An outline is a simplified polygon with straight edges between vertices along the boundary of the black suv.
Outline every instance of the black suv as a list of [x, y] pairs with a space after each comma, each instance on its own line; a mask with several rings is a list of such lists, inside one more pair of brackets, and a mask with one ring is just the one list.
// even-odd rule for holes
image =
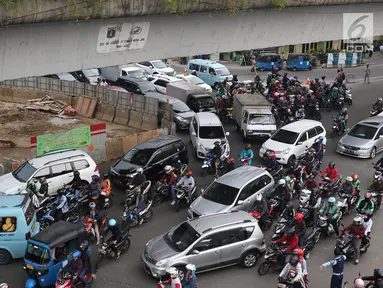
[[115, 164], [111, 166], [109, 175], [114, 184], [118, 186], [125, 186], [132, 178], [135, 174], [137, 168], [142, 167], [148, 180], [158, 180], [163, 174], [165, 165], [174, 165], [176, 160], [180, 160], [184, 164], [188, 164], [188, 153], [187, 148], [180, 138], [168, 135], [170, 136], [159, 136], [137, 145], [129, 151], [119, 160]]
[[163, 95], [159, 93], [158, 93], [154, 85], [149, 81], [145, 78], [139, 78], [133, 77], [126, 76], [122, 77], [118, 77], [116, 81], [116, 85], [121, 87], [125, 89], [129, 92], [136, 94], [143, 95], [158, 94]]

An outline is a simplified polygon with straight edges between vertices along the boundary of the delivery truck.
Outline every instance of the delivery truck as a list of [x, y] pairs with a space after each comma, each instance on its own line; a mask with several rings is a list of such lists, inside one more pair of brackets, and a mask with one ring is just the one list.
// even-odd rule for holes
[[277, 130], [276, 121], [272, 112], [271, 111], [271, 102], [270, 104], [262, 94], [237, 94], [233, 96], [233, 118], [237, 125], [237, 129], [243, 135], [244, 139], [255, 138], [268, 138]]
[[189, 83], [185, 81], [178, 81], [176, 82], [168, 83], [166, 87], [166, 95], [176, 98], [187, 104], [190, 108], [192, 110], [197, 113], [200, 112], [209, 112], [216, 113], [215, 106], [215, 101], [211, 94], [207, 93], [205, 89], [202, 87]]
[[127, 76], [139, 78], [143, 78], [149, 75], [143, 70], [139, 67], [131, 65], [115, 65], [117, 66], [112, 66], [100, 68], [101, 74], [101, 75], [111, 83], [115, 83], [118, 77]]

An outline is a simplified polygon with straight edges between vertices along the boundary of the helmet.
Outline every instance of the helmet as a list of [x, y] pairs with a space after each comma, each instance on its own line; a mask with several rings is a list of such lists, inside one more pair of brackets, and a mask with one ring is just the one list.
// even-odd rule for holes
[[170, 165], [166, 165], [164, 168], [165, 172], [168, 173], [171, 171], [172, 167]]
[[86, 250], [89, 246], [89, 242], [86, 240], [84, 240], [80, 245], [80, 249], [82, 250]]
[[142, 174], [143, 172], [143, 168], [139, 167], [141, 168], [137, 168], [136, 172], [139, 174]]
[[81, 257], [81, 252], [78, 250], [77, 250], [73, 252], [73, 257]]
[[193, 272], [196, 271], [196, 266], [193, 264], [187, 264], [185, 268], [188, 270]]
[[45, 177], [41, 177], [39, 180], [40, 184], [45, 184], [47, 180]]
[[189, 171], [187, 174], [187, 176], [191, 177], [193, 175], [192, 171]]
[[352, 182], [353, 180], [354, 179], [350, 176], [346, 177], [345, 181], [346, 179], [346, 182]]
[[313, 93], [313, 90], [309, 90], [308, 93], [311, 94]]
[[76, 170], [73, 172], [74, 176], [79, 176], [80, 174], [80, 172]]
[[92, 181], [97, 182], [100, 180], [99, 176], [98, 175], [94, 175], [90, 178], [92, 178]]
[[365, 287], [364, 282], [361, 278], [359, 278], [355, 280], [354, 283], [354, 288], [363, 288]]
[[324, 137], [323, 136], [319, 136], [319, 140], [322, 141], [324, 140]]
[[335, 168], [335, 162], [333, 161], [331, 161], [328, 166], [330, 168]]
[[361, 216], [357, 215], [355, 218], [354, 216], [353, 223], [357, 225], [361, 225], [363, 220]]
[[291, 180], [292, 180], [290, 176], [286, 176], [284, 180], [286, 181], [284, 182], [291, 182]]
[[354, 181], [358, 180], [358, 174], [352, 174], [352, 177]]
[[275, 159], [275, 152], [273, 151], [272, 150], [269, 154], [269, 158], [271, 159]]
[[326, 80], [326, 76], [325, 76], [320, 77], [324, 80], [325, 78]]
[[271, 76], [273, 74], [270, 72], [269, 71], [268, 76]]
[[[33, 279], [29, 279], [26, 281], [25, 288], [33, 288], [37, 287], [37, 282]], [[4, 286], [4, 288], [8, 287], [9, 286]]]
[[336, 87], [334, 87], [333, 90], [338, 91], [338, 88]]
[[310, 148], [309, 151], [310, 154], [313, 154], [317, 151], [313, 148]]
[[251, 149], [251, 144], [246, 144], [245, 149]]
[[382, 102], [383, 100], [382, 98], [378, 98], [378, 102]]
[[294, 236], [295, 234], [295, 230], [293, 226], [292, 228], [290, 228], [286, 231], [286, 235], [290, 236]]
[[305, 252], [301, 249], [299, 248], [295, 249], [293, 251], [294, 255], [295, 254], [299, 257], [304, 257]]
[[342, 112], [347, 112], [347, 107], [343, 107], [342, 110]]
[[166, 272], [169, 274], [172, 279], [173, 277], [173, 279], [178, 277], [178, 270], [174, 267], [170, 267], [166, 269]]
[[274, 71], [278, 71], [278, 68], [274, 68]]
[[374, 273], [373, 273], [375, 277], [379, 277], [379, 278], [383, 277], [383, 271], [380, 269], [374, 269]]
[[285, 186], [286, 182], [285, 179], [280, 179], [278, 182], [279, 185], [284, 186]]
[[302, 222], [304, 218], [304, 215], [301, 213], [297, 213], [295, 216], [295, 221], [298, 223]]
[[367, 192], [364, 197], [368, 199], [371, 199], [372, 197], [372, 193]]
[[115, 219], [110, 219], [108, 223], [109, 226], [115, 226], [117, 222], [116, 221]]
[[335, 197], [331, 197], [328, 199], [328, 203], [332, 203], [331, 204], [335, 203], [336, 200]]
[[289, 262], [291, 266], [295, 267], [297, 266], [299, 261], [298, 257], [294, 255], [295, 256], [292, 256]]
[[97, 205], [93, 202], [90, 202], [89, 204], [89, 208], [94, 209], [96, 206]]
[[256, 201], [261, 201], [263, 197], [262, 194], [260, 194], [260, 193], [256, 195]]
[[218, 146], [216, 145], [220, 145], [220, 141], [216, 141], [215, 140], [214, 145]]
[[319, 81], [319, 77], [318, 79], [316, 76], [315, 81]]

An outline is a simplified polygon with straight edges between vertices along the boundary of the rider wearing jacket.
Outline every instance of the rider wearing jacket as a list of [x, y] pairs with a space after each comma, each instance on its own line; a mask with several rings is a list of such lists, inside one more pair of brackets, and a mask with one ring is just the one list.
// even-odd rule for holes
[[368, 192], [367, 192], [364, 197], [365, 198], [360, 199], [357, 204], [356, 207], [357, 212], [361, 214], [365, 214], [370, 213], [368, 214], [373, 214], [374, 212], [375, 206], [374, 208], [374, 203], [371, 198], [372, 198], [372, 194]]
[[303, 249], [298, 248], [293, 251], [293, 253], [297, 256], [298, 256], [299, 263], [301, 264], [302, 268], [304, 282], [306, 283], [308, 274], [307, 267], [307, 263], [305, 257], [305, 253]]
[[365, 276], [361, 277], [362, 280], [369, 281], [374, 281], [374, 286], [371, 287], [374, 288], [383, 288], [383, 271], [380, 269], [374, 269], [373, 276]]
[[100, 238], [98, 220], [99, 222], [100, 216], [99, 212], [100, 211], [96, 210], [96, 205], [94, 202], [90, 202], [89, 205], [89, 211], [87, 217], [91, 219], [93, 219], [93, 225], [97, 241], [96, 245], [99, 245]]
[[97, 200], [102, 191], [101, 189], [100, 180], [99, 176], [98, 175], [94, 175], [92, 176], [92, 180], [91, 182], [88, 186], [88, 190], [90, 191], [92, 196], [92, 200]]
[[318, 184], [315, 180], [314, 177], [309, 177], [309, 178], [306, 183], [304, 187], [305, 188], [311, 191], [313, 191], [313, 189], [318, 188]]
[[278, 164], [276, 160], [276, 156], [274, 151], [269, 151], [265, 152], [267, 153], [265, 161], [266, 168], [268, 171], [272, 171], [276, 169], [278, 166]]
[[304, 215], [301, 213], [297, 213], [295, 216], [295, 230], [297, 235], [299, 239], [299, 247], [302, 248], [304, 247], [305, 234], [306, 230], [306, 224], [304, 220]]
[[357, 215], [354, 219], [352, 224], [342, 229], [342, 233], [344, 231], [348, 231], [349, 233], [353, 235], [354, 239], [353, 238], [354, 246], [354, 263], [357, 264], [359, 263], [360, 249], [361, 243], [363, 238], [365, 234], [365, 229], [363, 225], [362, 224], [363, 218]]
[[287, 251], [292, 251], [297, 248], [298, 248], [299, 240], [298, 236], [296, 235], [295, 230], [294, 228], [290, 228], [283, 237], [279, 239], [274, 241], [276, 243], [281, 243], [286, 242], [287, 247], [286, 248]]
[[328, 222], [331, 223], [337, 236], [339, 236], [339, 229], [337, 220], [339, 216], [339, 210], [337, 206], [336, 205], [336, 200], [334, 197], [330, 197], [328, 200], [328, 204], [319, 211], [320, 214], [324, 214], [325, 215], [328, 217]]
[[59, 221], [63, 219], [63, 214], [67, 213], [69, 209], [68, 200], [66, 196], [65, 195], [65, 191], [62, 189], [57, 190], [58, 196], [54, 203], [55, 205], [56, 203], [55, 218], [58, 222]]
[[111, 242], [113, 245], [111, 247], [116, 254], [116, 258], [118, 259], [119, 258], [121, 253], [116, 247], [116, 245], [120, 242], [122, 238], [122, 234], [120, 229], [117, 225], [117, 223], [115, 219], [110, 219], [108, 223], [108, 226], [104, 233], [105, 237], [110, 231], [112, 234], [112, 236], [106, 241], [109, 243]]
[[[294, 255], [290, 260], [284, 267], [280, 274], [279, 273], [279, 277], [278, 282], [283, 282], [286, 278], [290, 280], [289, 283], [292, 282], [294, 288], [304, 288], [305, 286], [303, 271], [302, 266], [299, 262], [299, 260], [298, 256]], [[289, 279], [289, 276], [292, 270], [295, 270], [296, 274], [296, 275], [293, 279]]]
[[79, 278], [80, 276], [84, 266], [82, 261], [81, 258], [82, 253], [79, 251], [77, 250], [73, 252], [73, 258], [66, 266], [59, 270], [59, 274], [62, 270], [71, 270], [73, 274], [73, 278], [71, 282], [72, 287], [76, 287], [77, 282], [78, 284]]
[[281, 179], [278, 181], [278, 185], [275, 189], [273, 193], [272, 192], [273, 197], [277, 197], [280, 198], [280, 207], [285, 207], [288, 202], [290, 201], [291, 197], [290, 191], [289, 190], [286, 186], [286, 181], [285, 179]]
[[240, 160], [244, 160], [243, 159], [247, 160], [247, 165], [250, 166], [251, 166], [254, 156], [254, 154], [251, 148], [251, 145], [249, 144], [247, 144], [244, 149], [241, 150], [240, 156]]
[[353, 180], [351, 176], [347, 176], [345, 180], [347, 180], [341, 186], [341, 196], [347, 198], [348, 209], [347, 213], [349, 212], [351, 204], [351, 200], [354, 192], [354, 185], [352, 184], [352, 180]]
[[257, 194], [256, 197], [252, 211], [257, 212], [259, 212], [261, 216], [259, 222], [260, 226], [263, 226], [263, 224], [265, 220], [269, 210], [267, 201], [263, 198], [262, 194]]
[[81, 193], [81, 191], [83, 184], [82, 179], [81, 179], [79, 171], [75, 170], [73, 173], [73, 180], [67, 185], [72, 185], [75, 195], [76, 198], [79, 198]]
[[335, 166], [335, 162], [333, 161], [331, 161], [328, 166], [320, 175], [321, 177], [325, 176], [329, 177], [331, 181], [335, 181], [337, 180], [339, 175], [338, 170]]
[[360, 181], [357, 174], [354, 174], [352, 175], [353, 181], [352, 183], [355, 189], [357, 200], [358, 201], [359, 201], [360, 195]]
[[192, 200], [192, 192], [195, 187], [195, 181], [192, 175], [192, 171], [189, 171], [186, 176], [182, 177], [177, 184], [177, 186], [183, 186], [188, 195], [187, 201], [191, 204]]
[[372, 109], [378, 112], [375, 113], [378, 114], [382, 112], [383, 112], [383, 100], [382, 98], [378, 98], [376, 102], [373, 104]]
[[93, 278], [95, 278], [95, 274], [93, 274], [93, 271], [91, 259], [91, 249], [88, 241], [85, 240], [80, 244], [81, 258], [82, 261], [84, 266], [82, 271], [80, 275], [79, 276], [80, 279], [86, 288], [86, 286], [89, 282], [84, 278], [87, 273], [90, 273]]
[[187, 264], [185, 268], [186, 268], [186, 273], [184, 278], [181, 283], [182, 284], [182, 288], [197, 288], [197, 283], [196, 270], [196, 266], [193, 264]]
[[294, 175], [298, 182], [301, 182], [301, 178], [302, 174], [301, 170], [297, 161], [294, 161], [287, 172], [287, 175]]

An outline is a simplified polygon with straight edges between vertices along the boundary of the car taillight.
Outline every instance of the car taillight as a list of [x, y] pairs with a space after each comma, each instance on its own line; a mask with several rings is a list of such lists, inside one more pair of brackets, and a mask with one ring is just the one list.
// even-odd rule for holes
[[94, 172], [98, 172], [99, 170], [99, 168], [97, 164], [94, 170]]
[[26, 235], [25, 233], [25, 239], [27, 240], [31, 237], [31, 233], [29, 231]]

